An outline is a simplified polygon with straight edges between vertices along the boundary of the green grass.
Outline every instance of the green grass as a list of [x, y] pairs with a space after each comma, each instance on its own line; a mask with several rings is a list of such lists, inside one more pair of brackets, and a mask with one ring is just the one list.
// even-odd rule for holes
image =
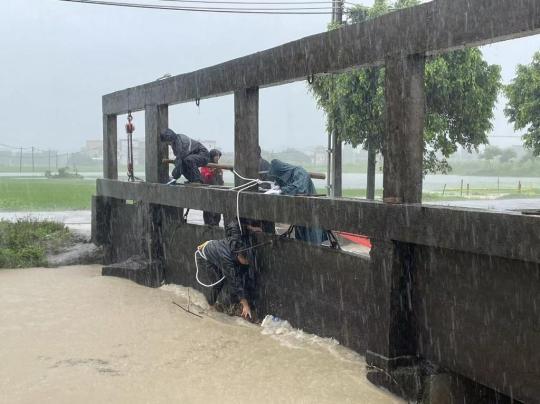
[[46, 178], [32, 179], [2, 178], [0, 181], [0, 210], [9, 211], [50, 210], [67, 210], [90, 209], [91, 205], [91, 197], [95, 192], [95, 181], [88, 181], [73, 179], [44, 179]]
[[71, 234], [64, 224], [50, 221], [38, 221], [30, 219], [21, 219], [16, 222], [0, 221], [0, 268], [17, 268], [41, 266], [47, 266], [46, 254], [51, 253], [58, 252], [61, 247], [70, 243], [72, 239]]
[[[43, 178], [29, 179], [13, 178], [0, 178], [0, 210], [9, 211], [74, 210], [78, 209], [86, 210], [91, 208], [91, 197], [95, 192], [95, 182], [75, 179], [47, 179]], [[483, 188], [471, 188], [468, 195], [465, 188], [462, 195], [459, 188], [455, 189], [446, 188], [444, 196], [441, 192], [424, 192], [423, 197], [423, 202], [477, 199], [500, 199], [540, 197], [540, 188], [523, 188], [521, 194], [516, 188], [510, 189]], [[343, 191], [345, 197], [357, 197], [364, 198], [366, 193], [365, 189], [347, 189]], [[375, 194], [377, 199], [382, 199], [382, 190], [378, 189]], [[326, 194], [325, 188], [319, 188], [317, 193]]]

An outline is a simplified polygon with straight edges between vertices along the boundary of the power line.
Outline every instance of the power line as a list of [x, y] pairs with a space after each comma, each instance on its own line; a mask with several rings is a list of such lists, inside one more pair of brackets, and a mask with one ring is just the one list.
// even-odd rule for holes
[[[232, 1], [210, 0], [157, 0], [165, 2], [186, 3], [209, 4], [215, 4], [219, 5], [223, 4], [240, 5], [250, 6], [253, 5], [302, 5], [325, 4], [328, 4], [331, 9], [335, 1], [264, 1], [260, 2], [256, 1], [253, 2], [249, 1]], [[348, 2], [344, 2], [342, 3], [351, 6], [356, 6], [359, 4]]]
[[25, 149], [31, 149], [31, 147], [25, 147], [13, 146], [5, 144], [0, 143], [0, 146], [3, 147], [16, 150]]
[[170, 6], [135, 3], [129, 3], [95, 0], [59, 0], [59, 1], [88, 4], [123, 7], [148, 9], [169, 10], [195, 12], [220, 13], [241, 14], [256, 14], [303, 15], [328, 15], [333, 14], [329, 11], [284, 11], [287, 10], [291, 10], [291, 8], [283, 9], [275, 11], [279, 9], [264, 9], [228, 8], [200, 7], [185, 7]]
[[[199, 6], [200, 7], [181, 6], [182, 10], [216, 10], [237, 11], [241, 10], [258, 11], [283, 11], [306, 10], [332, 10], [332, 6], [320, 7], [257, 7], [218, 7], [212, 6], [207, 7]], [[170, 2], [173, 1], [175, 2], [180, 0], [158, 0], [161, 1], [166, 1]], [[246, 3], [241, 3], [246, 5]]]
[[235, 1], [222, 1], [200, 0], [158, 0], [166, 2], [189, 3], [210, 4], [223, 4], [244, 5], [248, 6], [255, 5], [288, 5], [321, 4], [329, 4], [331, 9], [332, 1], [313, 1], [283, 2], [279, 1], [275, 2], [257, 2]]
[[[198, 6], [200, 7], [190, 6], [181, 6], [181, 10], [214, 10], [237, 11], [243, 10], [250, 11], [284, 11], [307, 10], [331, 10], [332, 8], [331, 6], [323, 7], [281, 7], [283, 8], [275, 7], [250, 7], [244, 8], [240, 7], [206, 7]], [[159, 0], [162, 1], [178, 1], [176, 0]]]

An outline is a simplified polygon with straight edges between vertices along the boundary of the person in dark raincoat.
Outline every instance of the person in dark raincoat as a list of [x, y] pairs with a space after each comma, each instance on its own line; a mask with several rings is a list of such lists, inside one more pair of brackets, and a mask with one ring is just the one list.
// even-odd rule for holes
[[183, 134], [177, 134], [170, 129], [167, 129], [160, 134], [160, 140], [171, 144], [172, 149], [175, 156], [175, 167], [172, 172], [172, 177], [177, 181], [182, 175], [190, 182], [196, 182], [201, 183], [200, 173], [198, 168], [206, 165], [209, 161], [209, 153], [205, 146]]
[[[269, 172], [269, 176], [274, 179], [275, 183], [279, 186], [279, 189], [275, 188], [265, 193], [272, 194], [297, 195], [312, 195], [316, 194], [316, 190], [310, 176], [304, 168], [296, 166], [274, 159], [271, 163]], [[310, 228], [302, 226], [295, 226], [295, 238], [312, 244], [319, 245], [328, 239], [327, 232], [320, 228]]]
[[[210, 185], [224, 185], [223, 172], [220, 168], [202, 167], [201, 169], [202, 183]], [[218, 213], [203, 211], [203, 220], [206, 225], [219, 226], [222, 214]], [[219, 150], [215, 149], [211, 149], [209, 153], [210, 157], [210, 162], [215, 164], [219, 163], [219, 159], [222, 154]]]
[[[259, 160], [259, 171], [260, 173], [259, 178], [264, 181], [271, 181], [270, 177], [269, 177], [268, 173], [270, 169], [270, 163], [262, 157], [261, 153], [261, 149], [259, 145], [258, 147], [257, 152], [257, 157]], [[270, 185], [265, 183], [264, 183], [259, 186], [264, 189], [270, 189]]]
[[[245, 285], [246, 278], [248, 274], [249, 266], [253, 258], [247, 242], [247, 231], [260, 231], [260, 229], [248, 225], [244, 227], [244, 236], [241, 232], [237, 220], [226, 225], [226, 238], [219, 240], [210, 240], [197, 247], [196, 257], [197, 269], [197, 280], [202, 286], [211, 287], [208, 299], [211, 306], [215, 305], [220, 294], [222, 294], [222, 300], [228, 303], [240, 303], [242, 307], [241, 317], [252, 319], [251, 309]], [[200, 277], [204, 277], [205, 281], [201, 282]], [[206, 283], [206, 279], [210, 279], [210, 283]], [[205, 275], [200, 276], [199, 271]]]

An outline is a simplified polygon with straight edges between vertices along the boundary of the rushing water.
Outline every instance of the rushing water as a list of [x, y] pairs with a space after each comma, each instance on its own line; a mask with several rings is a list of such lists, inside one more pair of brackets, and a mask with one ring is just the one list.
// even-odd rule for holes
[[187, 289], [178, 287], [146, 288], [126, 280], [101, 276], [99, 266], [49, 269], [0, 270], [0, 359], [0, 381], [1, 401], [12, 403], [100, 403], [104, 402], [141, 403], [395, 403], [403, 402], [387, 392], [373, 386], [365, 378], [365, 363], [361, 357], [329, 340], [302, 333], [294, 329], [276, 330], [260, 327], [238, 319], [207, 311], [206, 305], [195, 292], [190, 292], [191, 310], [204, 316], [199, 318], [189, 314], [172, 304], [173, 300], [187, 307]]

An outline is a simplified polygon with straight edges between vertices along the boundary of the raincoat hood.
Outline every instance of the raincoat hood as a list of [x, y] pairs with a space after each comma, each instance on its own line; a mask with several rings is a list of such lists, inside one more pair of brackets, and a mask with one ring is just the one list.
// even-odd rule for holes
[[271, 178], [275, 178], [276, 182], [285, 184], [288, 182], [297, 166], [292, 165], [281, 161], [277, 159], [273, 159], [270, 165], [270, 169], [268, 174]]

